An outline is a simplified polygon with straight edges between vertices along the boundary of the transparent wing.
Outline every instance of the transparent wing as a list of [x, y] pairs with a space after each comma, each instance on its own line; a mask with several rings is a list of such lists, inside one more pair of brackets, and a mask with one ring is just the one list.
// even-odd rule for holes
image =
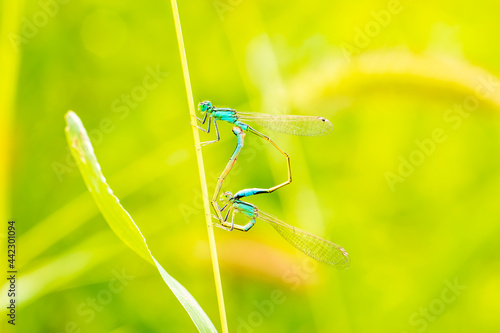
[[331, 122], [325, 118], [313, 116], [291, 115], [265, 114], [249, 112], [237, 112], [238, 118], [243, 122], [252, 122], [276, 132], [300, 136], [320, 136], [328, 134], [333, 130], [333, 126]]
[[291, 244], [299, 250], [309, 256], [319, 261], [330, 265], [338, 269], [347, 269], [350, 264], [350, 259], [347, 252], [341, 247], [333, 243], [322, 238], [306, 232], [302, 230], [289, 225], [268, 214], [259, 211], [258, 218], [273, 226], [280, 235]]

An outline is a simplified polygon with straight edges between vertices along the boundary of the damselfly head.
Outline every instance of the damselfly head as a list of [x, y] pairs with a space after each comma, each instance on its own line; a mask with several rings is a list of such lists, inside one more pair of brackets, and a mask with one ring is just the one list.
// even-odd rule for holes
[[220, 195], [220, 201], [224, 204], [228, 202], [232, 199], [233, 195], [231, 192], [227, 191]]
[[199, 111], [204, 112], [205, 112], [209, 109], [212, 108], [212, 105], [210, 101], [202, 101], [204, 102], [200, 102], [198, 106]]

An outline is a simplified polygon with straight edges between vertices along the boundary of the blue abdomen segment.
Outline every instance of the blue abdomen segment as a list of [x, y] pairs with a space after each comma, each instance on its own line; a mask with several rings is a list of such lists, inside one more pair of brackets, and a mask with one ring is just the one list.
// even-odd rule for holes
[[234, 122], [235, 125], [239, 127], [244, 131], [248, 130], [249, 126], [249, 125], [243, 123], [237, 120], [237, 121]]
[[251, 188], [249, 189], [245, 189], [238, 192], [232, 197], [237, 200], [241, 198], [250, 196], [263, 193], [269, 193], [268, 189], [255, 188]]

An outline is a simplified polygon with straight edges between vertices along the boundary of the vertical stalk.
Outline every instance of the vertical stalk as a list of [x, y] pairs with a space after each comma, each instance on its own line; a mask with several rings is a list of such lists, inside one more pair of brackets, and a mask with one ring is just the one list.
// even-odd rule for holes
[[222, 332], [227, 333], [228, 331], [223, 294], [217, 255], [216, 246], [213, 228], [211, 221], [210, 206], [208, 199], [208, 193], [203, 159], [202, 155], [198, 128], [196, 127], [197, 121], [195, 114], [195, 108], [190, 80], [187, 60], [182, 33], [177, 4], [176, 0], [171, 0], [173, 14], [182, 67], [190, 115], [198, 165], [205, 214], [213, 269], [220, 316]]

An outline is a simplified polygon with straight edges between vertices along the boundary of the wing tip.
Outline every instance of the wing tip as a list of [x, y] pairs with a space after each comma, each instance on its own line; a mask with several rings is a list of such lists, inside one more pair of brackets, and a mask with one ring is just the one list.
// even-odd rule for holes
[[349, 255], [345, 249], [339, 246], [338, 249], [342, 252], [343, 260], [344, 261], [338, 261], [331, 264], [336, 268], [340, 270], [344, 270], [348, 268], [349, 268], [351, 261]]
[[323, 117], [317, 117], [317, 119], [324, 123], [326, 128], [326, 129], [323, 134], [324, 135], [326, 135], [332, 132], [334, 128], [334, 125], [327, 119]]

